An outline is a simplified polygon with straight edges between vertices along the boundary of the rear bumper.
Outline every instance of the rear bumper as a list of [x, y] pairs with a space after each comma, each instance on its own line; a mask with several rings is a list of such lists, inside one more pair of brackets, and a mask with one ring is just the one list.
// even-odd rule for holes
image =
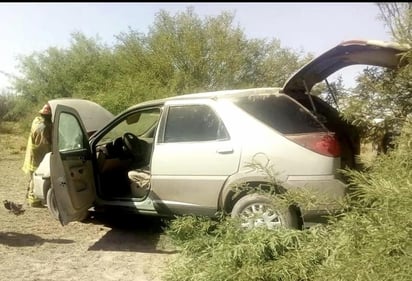
[[289, 177], [285, 184], [285, 188], [289, 190], [302, 190], [303, 193], [308, 202], [304, 202], [299, 206], [304, 220], [307, 221], [319, 220], [323, 216], [337, 214], [343, 210], [343, 206], [342, 202], [347, 192], [347, 186], [333, 175], [329, 175], [325, 176], [293, 176]]

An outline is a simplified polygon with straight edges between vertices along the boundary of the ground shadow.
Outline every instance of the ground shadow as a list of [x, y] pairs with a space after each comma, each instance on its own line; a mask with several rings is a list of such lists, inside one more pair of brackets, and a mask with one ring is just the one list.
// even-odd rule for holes
[[177, 252], [176, 250], [164, 246], [160, 241], [166, 237], [163, 235], [165, 224], [165, 220], [157, 217], [146, 216], [116, 212], [111, 212], [109, 213], [98, 213], [94, 214], [85, 221], [83, 222], [88, 223], [101, 224], [111, 228], [106, 234], [88, 249], [91, 251], [129, 251], [151, 253], [172, 254]]
[[9, 245], [7, 246], [16, 247], [29, 247], [37, 245], [41, 245], [45, 243], [46, 243], [69, 244], [74, 242], [73, 240], [63, 239], [45, 239], [39, 236], [32, 234], [28, 234], [13, 232], [0, 232], [0, 244]]

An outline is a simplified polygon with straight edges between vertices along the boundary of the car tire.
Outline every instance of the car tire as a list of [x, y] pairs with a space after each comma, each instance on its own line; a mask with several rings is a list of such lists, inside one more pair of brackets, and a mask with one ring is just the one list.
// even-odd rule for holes
[[235, 203], [231, 213], [232, 218], [239, 219], [242, 227], [250, 229], [257, 227], [265, 227], [269, 229], [273, 229], [281, 227], [298, 229], [298, 220], [296, 212], [294, 211], [292, 207], [286, 208], [276, 206], [272, 200], [264, 195], [256, 194], [250, 194], [243, 197]]
[[49, 188], [49, 189], [47, 192], [46, 201], [48, 209], [53, 218], [54, 218], [57, 220], [59, 220], [59, 212], [56, 204], [56, 200], [54, 190], [53, 188]]

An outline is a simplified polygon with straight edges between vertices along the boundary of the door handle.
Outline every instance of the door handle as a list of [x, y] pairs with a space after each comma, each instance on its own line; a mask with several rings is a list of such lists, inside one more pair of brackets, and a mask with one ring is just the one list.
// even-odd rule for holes
[[216, 152], [220, 154], [229, 154], [234, 152], [233, 148], [220, 148], [222, 149], [217, 149]]

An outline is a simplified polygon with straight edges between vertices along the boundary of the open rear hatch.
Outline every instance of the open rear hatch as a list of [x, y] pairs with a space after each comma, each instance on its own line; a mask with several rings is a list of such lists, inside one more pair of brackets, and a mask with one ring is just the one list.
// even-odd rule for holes
[[352, 65], [366, 65], [386, 67], [393, 69], [399, 66], [403, 63], [402, 54], [410, 48], [410, 46], [397, 44], [397, 43], [372, 40], [352, 40], [343, 42], [317, 57], [305, 65], [289, 78], [284, 85], [283, 90], [285, 94], [302, 93], [309, 93], [313, 86], [326, 78], [335, 72], [345, 67]]
[[407, 62], [403, 58], [402, 54], [410, 48], [409, 46], [380, 41], [374, 41], [353, 40], [343, 42], [312, 60], [300, 69], [287, 80], [283, 88], [284, 93], [291, 96], [322, 119], [324, 124], [330, 131], [335, 133], [341, 149], [341, 159], [342, 167], [356, 167], [356, 157], [360, 152], [360, 138], [357, 128], [341, 118], [339, 112], [318, 97], [310, 94], [312, 88], [318, 83], [324, 80], [337, 71], [345, 67], [353, 65], [366, 65], [383, 67], [394, 69], [402, 65]]

